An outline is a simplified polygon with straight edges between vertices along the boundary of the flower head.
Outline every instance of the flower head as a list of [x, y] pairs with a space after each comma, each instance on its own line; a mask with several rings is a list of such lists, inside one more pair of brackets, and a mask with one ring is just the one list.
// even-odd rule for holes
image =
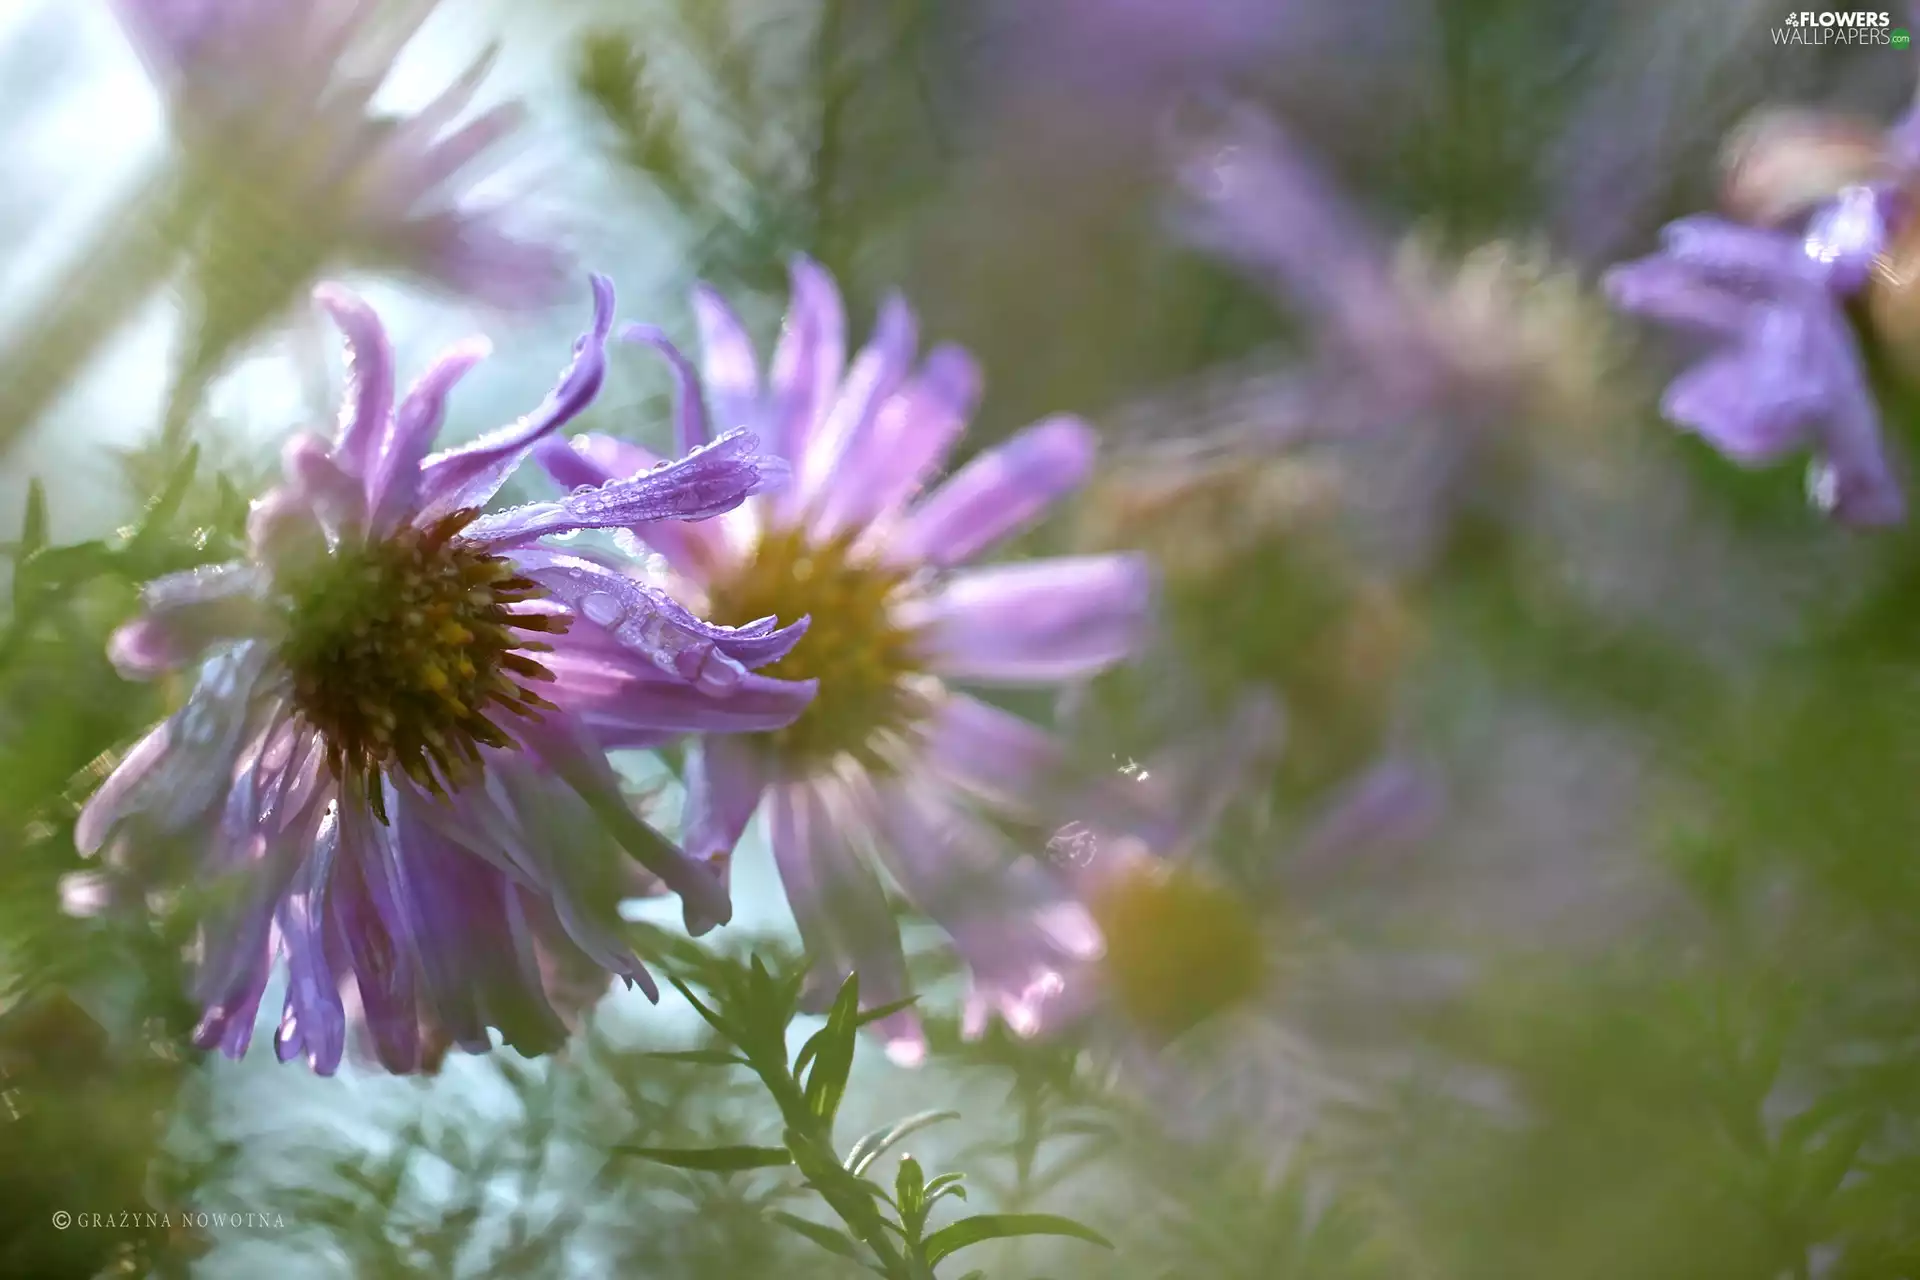
[[369, 105], [400, 49], [434, 10], [433, 0], [388, 7], [359, 0], [115, 0], [120, 19], [169, 103], [176, 134], [210, 201], [216, 227], [209, 253], [245, 253], [234, 269], [274, 278], [272, 306], [290, 300], [313, 273], [341, 262], [405, 270], [460, 293], [503, 307], [544, 302], [556, 295], [566, 276], [553, 249], [511, 235], [496, 212], [465, 204], [454, 184], [519, 126], [521, 111], [508, 103], [457, 124], [484, 78], [492, 56], [484, 57], [428, 105], [406, 119], [376, 114]]
[[[817, 697], [788, 727], [753, 737], [703, 737], [691, 768], [687, 843], [696, 855], [729, 849], [765, 798], [775, 859], [825, 995], [852, 969], [875, 1004], [905, 994], [900, 944], [874, 860], [947, 930], [973, 973], [966, 1022], [977, 1031], [997, 1012], [1017, 1030], [1033, 1031], [1069, 964], [1098, 950], [1098, 930], [1049, 868], [1010, 857], [987, 812], [1037, 817], [1062, 752], [1043, 731], [953, 685], [1042, 686], [1086, 678], [1134, 653], [1148, 613], [1148, 574], [1140, 558], [1121, 554], [961, 568], [1031, 523], [1087, 476], [1095, 446], [1092, 431], [1074, 418], [1049, 418], [975, 459], [922, 497], [964, 429], [979, 391], [979, 374], [963, 350], [936, 346], [915, 369], [916, 320], [898, 297], [883, 303], [873, 337], [849, 364], [840, 294], [826, 272], [806, 260], [795, 263], [792, 306], [765, 382], [742, 324], [717, 294], [703, 288], [693, 300], [705, 350], [699, 373], [653, 329], [628, 335], [666, 353], [680, 377], [679, 447], [706, 440], [710, 413], [723, 424], [752, 424], [795, 469], [796, 484], [705, 526], [651, 525], [637, 530], [679, 585], [717, 621], [743, 622], [802, 605], [811, 617], [809, 637], [760, 675], [817, 683]], [[542, 445], [540, 460], [563, 485], [645, 473], [652, 455], [617, 439], [586, 437]], [[896, 1059], [915, 1060], [924, 1048], [911, 1014], [899, 1014], [882, 1026]]]
[[[1420, 237], [1395, 246], [1363, 217], [1280, 125], [1249, 110], [1235, 110], [1186, 155], [1181, 175], [1187, 198], [1183, 228], [1197, 244], [1241, 265], [1309, 323], [1315, 342], [1312, 361], [1277, 391], [1261, 390], [1266, 406], [1241, 406], [1269, 419], [1264, 439], [1243, 442], [1255, 448], [1322, 443], [1360, 463], [1350, 497], [1369, 505], [1392, 558], [1422, 559], [1444, 546], [1459, 514], [1484, 514], [1490, 498], [1511, 499], [1511, 485], [1487, 486], [1513, 473], [1593, 461], [1601, 431], [1584, 429], [1610, 419], [1615, 368], [1604, 308], [1589, 306], [1570, 274], [1554, 270], [1539, 250], [1496, 243], [1449, 262]], [[1555, 432], [1509, 429], [1521, 425], [1563, 427]]]
[[1699, 434], [1736, 464], [1761, 467], [1802, 451], [1813, 454], [1808, 487], [1817, 505], [1846, 523], [1871, 526], [1903, 523], [1907, 504], [1882, 436], [1878, 410], [1847, 307], [1860, 296], [1881, 335], [1899, 337], [1913, 306], [1903, 246], [1920, 227], [1911, 216], [1913, 179], [1920, 174], [1920, 114], [1912, 114], [1884, 134], [1865, 122], [1814, 111], [1762, 112], [1734, 135], [1728, 146], [1724, 203], [1740, 222], [1698, 215], [1668, 226], [1660, 253], [1613, 270], [1607, 287], [1617, 305], [1705, 341], [1709, 355], [1670, 386], [1661, 406], [1669, 419]]
[[712, 627], [583, 556], [541, 546], [546, 536], [653, 520], [703, 520], [730, 508], [783, 472], [738, 431], [661, 468], [552, 501], [481, 515], [481, 510], [540, 439], [572, 418], [598, 393], [615, 302], [610, 284], [595, 278], [595, 322], [552, 395], [532, 414], [467, 446], [428, 456], [452, 387], [487, 351], [476, 342], [450, 350], [395, 404], [391, 354], [379, 318], [352, 294], [324, 285], [316, 298], [346, 335], [352, 379], [335, 439], [299, 436], [285, 448], [285, 482], [253, 504], [249, 558], [148, 583], [142, 616], [114, 635], [111, 657], [129, 679], [188, 669], [198, 674], [187, 702], [127, 753], [81, 814], [75, 838], [86, 854], [111, 843], [122, 858], [183, 845], [198, 861], [196, 876], [233, 892], [232, 909], [203, 931], [197, 993], [207, 1006], [197, 1042], [243, 1054], [275, 955], [286, 957], [290, 989], [275, 1048], [329, 1074], [340, 1061], [347, 1021], [340, 992], [349, 975], [379, 1060], [396, 1072], [422, 1065], [422, 1023], [467, 1051], [486, 1052], [489, 1026], [529, 1054], [553, 1047], [562, 1034], [541, 975], [589, 963], [655, 990], [618, 930], [617, 900], [663, 887], [680, 895], [694, 932], [730, 918], [725, 883], [640, 821], [572, 704], [569, 669], [633, 691], [624, 700], [594, 699], [601, 725], [639, 716], [650, 733], [676, 728], [701, 700], [719, 700], [799, 638], [802, 626]]

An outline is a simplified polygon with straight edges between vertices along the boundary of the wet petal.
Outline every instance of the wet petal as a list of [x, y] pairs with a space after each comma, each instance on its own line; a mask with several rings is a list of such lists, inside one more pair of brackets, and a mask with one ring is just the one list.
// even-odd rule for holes
[[1844, 293], [1853, 293], [1866, 286], [1875, 262], [1887, 247], [1889, 233], [1880, 194], [1867, 186], [1854, 186], [1842, 191], [1813, 218], [1804, 237], [1803, 250], [1808, 258], [1830, 269], [1829, 286]]
[[1150, 577], [1146, 560], [1133, 554], [1051, 559], [973, 570], [955, 575], [939, 594], [913, 610], [902, 610], [902, 623], [925, 630], [919, 643], [932, 670], [953, 679], [1013, 684], [1058, 682], [1091, 675], [1129, 657], [1141, 643], [1149, 615]]
[[687, 803], [683, 841], [688, 854], [716, 868], [726, 879], [736, 845], [759, 805], [768, 780], [764, 753], [756, 749], [756, 744], [740, 737], [706, 736], [697, 745], [689, 758], [686, 775]]
[[491, 342], [482, 336], [463, 341], [444, 352], [415, 383], [400, 402], [380, 456], [378, 476], [372, 492], [373, 517], [372, 526], [376, 534], [386, 534], [405, 522], [418, 499], [422, 464], [442, 426], [447, 398], [462, 377], [491, 354]]
[[650, 325], [632, 325], [622, 332], [621, 341], [650, 345], [667, 360], [675, 381], [675, 451], [684, 455], [709, 443], [712, 434], [699, 377], [693, 366], [660, 329]]
[[1098, 443], [1092, 430], [1077, 418], [1059, 417], [1038, 424], [973, 460], [913, 510], [897, 543], [889, 546], [886, 554], [900, 562], [950, 566], [970, 559], [999, 541], [1020, 532], [1042, 516], [1052, 503], [1083, 483], [1091, 470]]
[[124, 679], [141, 680], [184, 667], [200, 659], [214, 643], [258, 633], [270, 620], [263, 598], [269, 581], [257, 566], [237, 561], [168, 575], [147, 584], [142, 590], [143, 616], [117, 630], [109, 642], [109, 658]]
[[283, 450], [283, 469], [294, 498], [311, 510], [330, 539], [335, 540], [356, 533], [366, 527], [367, 509], [364, 487], [360, 479], [342, 468], [326, 441], [309, 434], [291, 438]]
[[342, 407], [335, 457], [340, 467], [365, 485], [376, 475], [377, 453], [388, 432], [394, 392], [394, 362], [387, 334], [376, 313], [357, 295], [336, 284], [321, 284], [314, 289], [314, 301], [327, 312], [346, 340], [347, 391]]
[[535, 503], [480, 517], [466, 532], [471, 541], [495, 550], [522, 545], [556, 533], [637, 526], [661, 520], [700, 521], [728, 512], [752, 495], [785, 482], [785, 464], [754, 452], [758, 441], [749, 433], [735, 432], [661, 467], [584, 490], [577, 490], [556, 501]]
[[432, 518], [457, 510], [485, 505], [539, 440], [575, 418], [597, 395], [605, 376], [605, 346], [613, 325], [615, 298], [611, 281], [597, 275], [593, 277], [594, 317], [590, 331], [575, 342], [573, 361], [542, 405], [524, 418], [463, 447], [429, 457], [422, 465], [419, 496], [423, 518]]
[[569, 716], [551, 715], [521, 728], [522, 742], [580, 796], [619, 845], [682, 899], [684, 926], [695, 937], [731, 920], [732, 905], [725, 885], [708, 867], [690, 857], [634, 814], [606, 757], [591, 741], [584, 727]]
[[348, 958], [360, 998], [361, 1014], [381, 1066], [395, 1074], [408, 1074], [419, 1067], [419, 1017], [415, 994], [413, 946], [396, 903], [387, 870], [392, 854], [384, 846], [391, 838], [391, 826], [376, 824], [362, 801], [351, 801], [342, 806], [340, 843], [327, 903], [329, 918], [338, 935], [337, 949]]
[[[549, 437], [536, 448], [533, 459], [562, 487], [573, 493], [583, 488], [597, 488], [609, 482], [648, 473], [670, 461], [640, 445], [605, 435], [583, 434], [567, 439]], [[718, 531], [710, 524], [662, 520], [627, 526], [647, 547], [661, 555], [675, 572], [695, 582], [703, 581], [708, 570], [723, 559]]]
[[735, 653], [766, 663], [765, 652], [783, 652], [798, 640], [800, 622], [773, 633], [756, 624], [746, 629], [720, 627], [700, 620], [662, 591], [584, 559], [555, 552], [532, 550], [515, 555], [515, 566], [602, 635], [667, 672], [716, 695], [737, 688], [747, 674], [747, 665]]
[[275, 1035], [276, 1054], [283, 1063], [303, 1053], [315, 1074], [331, 1075], [337, 1070], [345, 1044], [345, 1013], [339, 996], [337, 975], [328, 952], [327, 924], [328, 892], [339, 844], [338, 818], [328, 818], [312, 850], [295, 875], [277, 922], [288, 965], [288, 986], [282, 1023]]

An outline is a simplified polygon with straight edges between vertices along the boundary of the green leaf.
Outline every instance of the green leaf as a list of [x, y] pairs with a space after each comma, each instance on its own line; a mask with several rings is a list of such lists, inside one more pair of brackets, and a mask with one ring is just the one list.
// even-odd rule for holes
[[937, 1176], [928, 1183], [926, 1189], [926, 1203], [930, 1205], [942, 1197], [950, 1195], [963, 1201], [967, 1199], [966, 1189], [961, 1185], [965, 1175], [958, 1173], [945, 1173]]
[[689, 987], [676, 976], [668, 972], [667, 979], [674, 987], [695, 1009], [704, 1020], [718, 1032], [729, 1040], [737, 1044], [741, 1037], [731, 1023], [709, 1007], [696, 996]]
[[896, 1198], [903, 1220], [911, 1222], [920, 1217], [925, 1203], [925, 1185], [922, 1171], [917, 1161], [907, 1155], [900, 1161], [896, 1178]]
[[1045, 1214], [985, 1214], [967, 1218], [936, 1231], [924, 1241], [925, 1255], [929, 1264], [934, 1264], [962, 1248], [992, 1239], [1037, 1235], [1052, 1235], [1076, 1238], [1110, 1250], [1114, 1247], [1111, 1242], [1093, 1230], [1065, 1217]]
[[851, 1260], [865, 1262], [853, 1240], [842, 1232], [830, 1227], [781, 1211], [774, 1211], [769, 1215], [773, 1220], [805, 1237], [822, 1248]]
[[134, 543], [144, 549], [177, 515], [189, 492], [198, 466], [200, 455], [198, 444], [189, 447], [171, 473], [161, 493], [148, 507], [136, 533]]
[[844, 1093], [854, 1054], [858, 1012], [858, 973], [850, 974], [840, 991], [829, 1014], [827, 1027], [806, 1081], [805, 1100], [810, 1112], [830, 1126]]
[[828, 1029], [823, 1027], [805, 1042], [794, 1060], [793, 1072], [797, 1076], [802, 1075], [817, 1055], [818, 1051], [828, 1034]]
[[720, 1050], [651, 1051], [642, 1056], [650, 1059], [697, 1065], [730, 1066], [750, 1066], [746, 1059], [736, 1054]]
[[857, 1025], [863, 1027], [913, 1006], [918, 1002], [919, 996], [912, 996], [875, 1007], [859, 1014], [857, 1020]]
[[613, 1150], [675, 1167], [712, 1172], [731, 1172], [765, 1168], [785, 1167], [793, 1163], [790, 1153], [784, 1148], [742, 1146], [696, 1149], [677, 1149], [653, 1148], [621, 1145]]
[[941, 1122], [961, 1118], [959, 1112], [943, 1110], [917, 1113], [894, 1124], [868, 1133], [855, 1143], [848, 1154], [845, 1167], [856, 1176], [863, 1174], [873, 1161], [911, 1134]]
[[36, 477], [29, 482], [24, 519], [20, 539], [14, 550], [16, 559], [24, 559], [48, 544], [49, 534], [49, 521], [44, 487]]

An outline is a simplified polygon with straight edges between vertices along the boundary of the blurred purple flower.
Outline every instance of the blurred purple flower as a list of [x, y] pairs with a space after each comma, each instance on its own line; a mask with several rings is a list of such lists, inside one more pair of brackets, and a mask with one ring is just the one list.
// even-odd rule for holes
[[[547, 502], [479, 514], [534, 445], [587, 407], [602, 383], [615, 297], [608, 281], [594, 278], [594, 323], [551, 396], [529, 415], [464, 447], [428, 456], [453, 385], [487, 353], [476, 341], [449, 350], [395, 406], [393, 360], [378, 316], [347, 291], [322, 285], [315, 297], [346, 336], [352, 380], [334, 441], [301, 435], [285, 449], [286, 482], [253, 505], [249, 559], [159, 579], [145, 587], [143, 615], [115, 634], [110, 654], [128, 679], [195, 669], [192, 696], [127, 754], [87, 804], [75, 829], [80, 850], [149, 862], [157, 849], [185, 846], [198, 862], [187, 879], [231, 889], [236, 898], [203, 929], [196, 995], [207, 1007], [195, 1041], [238, 1058], [247, 1048], [275, 954], [286, 957], [290, 984], [275, 1050], [329, 1075], [339, 1064], [348, 1027], [340, 992], [350, 974], [379, 1061], [395, 1073], [421, 1066], [423, 1022], [469, 1052], [488, 1051], [490, 1025], [524, 1053], [542, 1053], [565, 1038], [542, 975], [592, 966], [656, 990], [622, 935], [617, 901], [663, 887], [682, 897], [688, 929], [700, 933], [731, 918], [725, 881], [637, 818], [571, 702], [570, 672], [621, 685], [623, 697], [591, 699], [597, 727], [776, 728], [805, 705], [808, 690], [747, 674], [788, 650], [805, 626], [717, 628], [585, 557], [541, 546], [547, 536], [645, 521], [701, 521], [729, 509], [786, 471], [736, 431], [659, 468]], [[749, 680], [787, 695], [774, 705], [729, 700]]]
[[1769, 110], [1760, 113], [1729, 140], [1725, 203], [1742, 222], [1697, 215], [1668, 225], [1661, 253], [1612, 270], [1606, 283], [1616, 305], [1706, 341], [1710, 354], [1668, 388], [1662, 411], [1741, 466], [1765, 466], [1793, 453], [1812, 452], [1808, 489], [1819, 506], [1847, 524], [1866, 526], [1898, 525], [1906, 519], [1906, 499], [1887, 454], [1874, 396], [1846, 307], [1864, 293], [1872, 293], [1911, 209], [1910, 185], [1920, 168], [1920, 113], [1911, 112], [1885, 133], [1848, 116], [1801, 110]]
[[[1517, 519], [1514, 486], [1486, 486], [1507, 474], [1510, 462], [1540, 457], [1560, 466], [1591, 453], [1612, 402], [1611, 348], [1604, 309], [1591, 306], [1571, 275], [1553, 271], [1542, 255], [1496, 242], [1454, 262], [1443, 262], [1416, 238], [1398, 246], [1360, 213], [1278, 123], [1249, 109], [1235, 109], [1185, 152], [1180, 175], [1187, 199], [1180, 227], [1191, 242], [1242, 266], [1304, 320], [1314, 343], [1311, 360], [1281, 382], [1244, 380], [1254, 394], [1236, 404], [1238, 448], [1256, 452], [1312, 444], [1360, 457], [1351, 495], [1385, 538], [1390, 559], [1424, 561], [1445, 545], [1455, 518], [1474, 506], [1496, 507], [1503, 522]], [[1555, 423], [1550, 449], [1514, 425]]]
[[392, 7], [367, 0], [114, 0], [119, 19], [168, 102], [176, 134], [201, 181], [230, 194], [222, 232], [231, 235], [235, 218], [259, 221], [269, 228], [256, 252], [311, 253], [316, 271], [338, 259], [409, 271], [457, 293], [506, 308], [543, 304], [558, 296], [568, 273], [554, 248], [512, 235], [499, 211], [464, 204], [457, 183], [473, 181], [475, 163], [517, 129], [523, 114], [515, 104], [498, 105], [455, 127], [489, 70], [493, 55], [483, 57], [427, 106], [404, 119], [378, 114], [369, 106], [399, 51], [432, 13], [436, 0], [407, 0]]
[[[1056, 876], [1034, 859], [1015, 861], [982, 809], [1044, 823], [1048, 787], [1062, 766], [1060, 747], [1039, 728], [949, 685], [1046, 686], [1082, 679], [1129, 658], [1142, 638], [1151, 594], [1144, 560], [1125, 554], [958, 568], [1032, 524], [1087, 477], [1096, 447], [1093, 432], [1076, 418], [1051, 417], [978, 457], [921, 498], [964, 430], [979, 394], [980, 375], [964, 350], [940, 345], [915, 369], [916, 318], [898, 296], [884, 302], [870, 343], [847, 363], [842, 298], [828, 273], [804, 258], [793, 265], [793, 301], [765, 383], [743, 325], [716, 292], [702, 287], [693, 299], [705, 353], [700, 373], [651, 328], [627, 334], [663, 352], [679, 378], [678, 448], [695, 448], [708, 438], [710, 420], [757, 429], [796, 470], [796, 485], [700, 528], [655, 524], [635, 531], [717, 621], [743, 621], [799, 606], [811, 616], [809, 639], [768, 673], [818, 681], [818, 697], [790, 727], [761, 737], [703, 737], [690, 766], [686, 844], [698, 856], [730, 850], [765, 797], [774, 856], [804, 940], [817, 963], [812, 997], [829, 997], [847, 972], [859, 971], [863, 996], [876, 1005], [904, 996], [907, 976], [896, 926], [868, 855], [880, 860], [916, 904], [943, 925], [973, 973], [963, 1023], [977, 1034], [996, 1011], [1018, 1032], [1032, 1033], [1070, 963], [1098, 950], [1098, 930]], [[654, 455], [621, 440], [591, 436], [543, 444], [538, 458], [563, 485], [646, 474]], [[907, 1011], [878, 1026], [895, 1061], [916, 1062], [925, 1051], [917, 1020]], [[779, 697], [777, 682], [755, 675], [729, 706]], [[587, 708], [607, 747], [646, 744], [604, 724]]]
[[1730, 460], [1749, 467], [1770, 464], [1791, 453], [1813, 451], [1809, 487], [1818, 505], [1849, 524], [1898, 525], [1906, 516], [1905, 496], [1888, 462], [1876, 405], [1849, 320], [1842, 309], [1860, 237], [1878, 234], [1856, 226], [1842, 233], [1820, 218], [1802, 238], [1699, 215], [1668, 226], [1662, 253], [1612, 270], [1606, 283], [1611, 297], [1624, 310], [1655, 319], [1709, 341], [1712, 353], [1669, 386], [1661, 404], [1666, 417], [1700, 435]]

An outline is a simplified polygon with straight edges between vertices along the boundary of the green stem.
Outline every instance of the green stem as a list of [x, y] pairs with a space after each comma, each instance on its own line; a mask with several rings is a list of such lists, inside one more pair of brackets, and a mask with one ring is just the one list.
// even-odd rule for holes
[[186, 246], [185, 232], [191, 216], [170, 166], [150, 174], [102, 224], [100, 230], [73, 264], [0, 344], [0, 458], [10, 452], [111, 339], [119, 334], [172, 272]]
[[[822, 1184], [831, 1178], [815, 1179], [817, 1190], [855, 1236], [876, 1256], [887, 1275], [895, 1280], [936, 1280], [931, 1269], [920, 1258], [903, 1255], [876, 1220], [879, 1215], [866, 1191], [854, 1187], [836, 1188]], [[829, 1128], [807, 1107], [804, 1092], [788, 1070], [761, 1074], [787, 1126], [831, 1157], [834, 1153]]]

